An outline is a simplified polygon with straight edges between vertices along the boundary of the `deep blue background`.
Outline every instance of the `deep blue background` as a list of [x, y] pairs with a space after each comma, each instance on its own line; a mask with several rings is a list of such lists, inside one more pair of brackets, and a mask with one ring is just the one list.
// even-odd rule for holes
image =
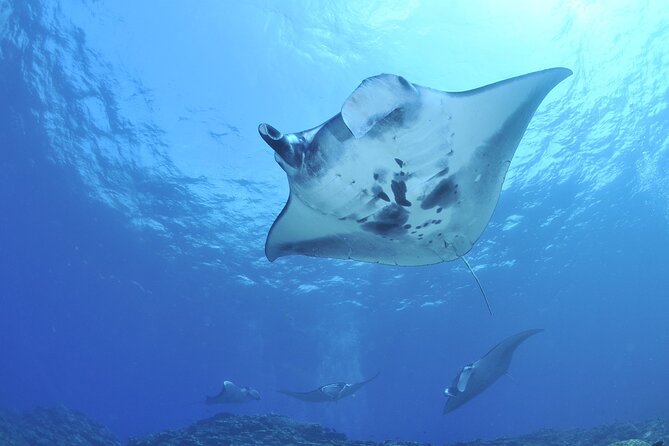
[[[241, 413], [275, 412], [332, 426], [356, 438], [396, 438], [439, 442], [513, 434], [543, 427], [587, 426], [616, 419], [669, 416], [669, 268], [665, 257], [669, 249], [669, 85], [666, 80], [669, 15], [661, 4], [555, 2], [529, 20], [556, 16], [553, 22], [533, 25], [558, 30], [550, 39], [531, 41], [507, 33], [511, 14], [481, 2], [479, 17], [462, 4], [447, 13], [436, 3], [408, 6], [386, 2], [366, 9], [336, 4], [328, 17], [317, 3], [250, 3], [242, 7], [201, 3], [189, 17], [176, 7], [159, 11], [124, 4], [0, 2], [0, 407], [16, 409], [62, 404], [80, 410], [125, 437], [183, 425], [212, 413], [203, 405], [204, 395], [217, 393], [224, 378], [260, 389], [263, 401], [226, 409]], [[387, 70], [440, 89], [470, 88], [549, 65], [569, 65], [576, 73], [539, 111], [516, 157], [492, 223], [469, 256], [491, 299], [496, 316], [488, 317], [473, 280], [459, 262], [420, 268], [398, 268], [295, 257], [269, 264], [262, 255], [264, 236], [287, 194], [284, 177], [253, 128], [266, 119], [294, 131], [314, 125], [334, 114], [347, 94], [366, 76]], [[536, 326], [547, 330], [519, 348], [510, 373], [482, 396], [444, 418], [442, 392], [462, 365], [478, 358], [503, 337]], [[354, 397], [332, 405], [309, 406], [274, 392], [277, 388], [307, 390], [330, 381], [359, 381], [379, 371], [380, 377]], [[418, 45], [407, 36], [442, 33], [425, 20], [431, 16], [462, 39], [445, 63], [430, 58], [431, 45]], [[614, 28], [609, 37], [594, 37], [602, 29]], [[475, 37], [487, 24], [488, 37]]]

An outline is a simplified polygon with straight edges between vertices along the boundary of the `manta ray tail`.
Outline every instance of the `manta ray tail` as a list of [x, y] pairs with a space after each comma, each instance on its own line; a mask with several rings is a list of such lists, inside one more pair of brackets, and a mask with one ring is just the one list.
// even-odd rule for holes
[[478, 278], [468, 262], [464, 256], [461, 257], [461, 258], [467, 267], [474, 278], [482, 294], [485, 303], [487, 307], [488, 311], [491, 316], [493, 315], [487, 296]]

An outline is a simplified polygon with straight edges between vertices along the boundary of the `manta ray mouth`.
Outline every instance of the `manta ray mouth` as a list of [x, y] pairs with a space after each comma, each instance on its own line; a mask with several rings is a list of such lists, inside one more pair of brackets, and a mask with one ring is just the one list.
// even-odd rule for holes
[[286, 137], [278, 130], [269, 124], [263, 123], [258, 126], [258, 132], [263, 139], [288, 166], [295, 167], [299, 164], [298, 160], [296, 157], [296, 152]]
[[268, 124], [262, 123], [264, 124], [260, 124], [258, 130], [261, 136], [267, 143], [271, 145], [270, 141], [275, 141], [279, 140], [283, 137], [282, 133], [272, 126]]

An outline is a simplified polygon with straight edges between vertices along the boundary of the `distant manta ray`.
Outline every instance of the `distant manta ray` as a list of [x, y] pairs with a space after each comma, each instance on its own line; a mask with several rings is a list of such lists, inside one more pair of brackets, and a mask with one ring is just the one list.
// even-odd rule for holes
[[366, 384], [378, 377], [379, 373], [378, 373], [371, 378], [358, 383], [351, 383], [339, 382], [324, 385], [312, 391], [302, 392], [279, 390], [279, 392], [307, 402], [330, 402], [337, 401], [345, 397], [352, 395]]
[[230, 381], [224, 381], [222, 389], [216, 396], [206, 396], [206, 404], [210, 405], [217, 404], [240, 403], [257, 400], [261, 399], [259, 392], [255, 389], [250, 387], [242, 387], [237, 385]]
[[406, 266], [434, 264], [462, 257], [469, 251], [487, 226], [496, 205], [509, 164], [534, 113], [546, 95], [572, 72], [565, 68], [553, 68], [509, 79], [465, 92], [445, 92], [410, 83], [399, 75], [383, 74], [366, 79], [345, 101], [340, 113], [313, 129], [285, 135], [268, 124], [259, 124], [259, 134], [275, 152], [275, 159], [287, 174], [290, 192], [287, 203], [271, 227], [265, 245], [266, 256], [271, 261], [281, 256], [298, 254]]
[[463, 367], [453, 381], [452, 385], [443, 392], [448, 398], [443, 410], [444, 414], [453, 411], [484, 391], [508, 371], [513, 354], [519, 345], [531, 336], [543, 331], [543, 329], [531, 329], [511, 336], [500, 342], [488, 352], [485, 356], [473, 363]]

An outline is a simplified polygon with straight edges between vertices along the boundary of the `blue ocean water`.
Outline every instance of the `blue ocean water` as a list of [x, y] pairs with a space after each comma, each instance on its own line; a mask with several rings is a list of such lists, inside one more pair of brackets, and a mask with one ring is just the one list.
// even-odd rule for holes
[[[260, 402], [223, 408], [238, 413], [274, 412], [331, 426], [355, 438], [443, 442], [518, 434], [541, 428], [584, 427], [610, 421], [669, 416], [669, 40], [669, 7], [663, 1], [420, 1], [322, 2], [318, 1], [178, 2], [0, 0], [0, 408], [19, 409], [63, 404], [83, 412], [124, 437], [177, 427], [212, 414], [203, 399], [217, 392], [225, 378], [260, 390]], [[575, 74], [552, 91], [537, 111], [513, 159], [494, 218], [468, 257], [489, 296], [496, 315], [488, 316], [474, 281], [462, 262], [407, 268], [291, 256], [269, 263], [264, 256], [264, 237], [289, 194], [285, 176], [255, 129], [265, 121], [287, 132], [310, 128], [333, 116], [362, 79], [384, 72], [400, 74], [415, 83], [447, 91], [465, 90], [552, 66], [570, 67]], [[507, 377], [455, 412], [443, 417], [444, 389], [463, 365], [476, 360], [504, 337], [535, 326], [546, 330], [520, 346]], [[329, 382], [362, 380], [380, 371], [380, 377], [352, 398], [316, 406], [289, 399], [275, 389], [307, 390]]]

